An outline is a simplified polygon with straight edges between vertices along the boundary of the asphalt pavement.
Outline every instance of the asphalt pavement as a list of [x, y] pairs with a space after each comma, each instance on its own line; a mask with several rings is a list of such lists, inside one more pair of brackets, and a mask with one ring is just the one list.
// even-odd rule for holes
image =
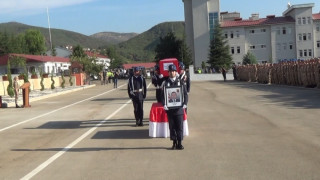
[[112, 85], [102, 86], [98, 85], [83, 90], [35, 101], [31, 104], [32, 108], [10, 108], [0, 109], [0, 179], [162, 179], [220, 179], [224, 180], [237, 179], [245, 180], [249, 179], [262, 180], [279, 179], [283, 180], [320, 179], [320, 119], [320, 89], [313, 89], [232, 81], [218, 81], [192, 82], [189, 97], [188, 112], [189, 136], [185, 137], [183, 143], [185, 150], [170, 150], [171, 144], [169, 138], [149, 138], [148, 133], [148, 117], [151, 106], [155, 99], [155, 87], [149, 86], [147, 98], [144, 104], [145, 127], [135, 127], [135, 121], [133, 117], [133, 107], [127, 96], [126, 80], [119, 80], [119, 88], [114, 89]]

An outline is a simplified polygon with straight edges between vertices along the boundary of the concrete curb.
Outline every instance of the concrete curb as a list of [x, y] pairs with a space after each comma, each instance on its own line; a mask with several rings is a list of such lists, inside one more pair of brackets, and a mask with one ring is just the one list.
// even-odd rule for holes
[[[30, 103], [33, 102], [41, 100], [52, 97], [55, 97], [61, 95], [67, 94], [69, 93], [78, 91], [83, 90], [89, 88], [95, 87], [96, 86], [94, 83], [93, 85], [85, 86], [86, 87], [81, 87], [74, 89], [64, 91], [56, 93], [54, 93], [50, 94], [37, 97], [30, 98], [29, 101]], [[7, 104], [7, 107], [15, 107], [15, 102], [11, 102]], [[19, 100], [18, 102], [19, 104], [23, 104], [22, 100]]]

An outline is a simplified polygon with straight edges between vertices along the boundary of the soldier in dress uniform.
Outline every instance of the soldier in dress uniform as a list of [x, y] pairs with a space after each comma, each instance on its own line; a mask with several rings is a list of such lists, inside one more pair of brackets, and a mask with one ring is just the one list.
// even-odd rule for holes
[[152, 83], [156, 88], [156, 96], [157, 102], [162, 102], [162, 91], [161, 86], [164, 79], [162, 74], [160, 74], [160, 69], [159, 65], [155, 65], [154, 70], [155, 73], [154, 74], [152, 77]]
[[[176, 74], [177, 69], [175, 65], [171, 64], [168, 68], [169, 72], [169, 78], [163, 82], [163, 86], [162, 84], [163, 90], [163, 96], [162, 103], [164, 106], [164, 110], [166, 110], [169, 123], [170, 134], [170, 138], [173, 142], [173, 144], [172, 149], [176, 149], [180, 150], [184, 149], [183, 144], [182, 146], [183, 134], [183, 123], [184, 109], [187, 108], [188, 98], [187, 90], [185, 85], [181, 82], [180, 78], [178, 78]], [[181, 87], [181, 94], [183, 97], [181, 102], [182, 106], [177, 107], [169, 109], [165, 101], [165, 96], [167, 96], [166, 89], [166, 88], [173, 87]]]
[[190, 80], [189, 76], [186, 72], [185, 69], [185, 65], [181, 62], [179, 62], [180, 73], [179, 76], [180, 80], [184, 83], [185, 87], [186, 85], [187, 93], [191, 92], [190, 91]]
[[136, 126], [143, 126], [143, 114], [144, 116], [143, 108], [143, 104], [144, 100], [146, 97], [147, 91], [145, 78], [141, 76], [139, 67], [134, 67], [134, 75], [129, 78], [128, 83], [128, 94], [133, 103], [134, 109], [134, 113], [136, 121]]

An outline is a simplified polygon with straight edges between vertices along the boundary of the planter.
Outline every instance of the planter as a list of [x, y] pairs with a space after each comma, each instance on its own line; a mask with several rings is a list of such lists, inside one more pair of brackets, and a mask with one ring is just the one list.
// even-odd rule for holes
[[31, 75], [31, 79], [38, 79], [38, 76], [36, 75]]
[[20, 80], [24, 80], [24, 75], [19, 75], [18, 78]]
[[42, 74], [43, 78], [48, 78], [48, 74], [43, 74], [43, 76]]
[[2, 80], [4, 81], [8, 81], [8, 76], [2, 76]]

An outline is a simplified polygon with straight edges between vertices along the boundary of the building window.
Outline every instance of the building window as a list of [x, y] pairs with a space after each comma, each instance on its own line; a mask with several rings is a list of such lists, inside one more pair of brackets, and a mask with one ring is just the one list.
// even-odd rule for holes
[[266, 29], [261, 29], [262, 34], [263, 33], [266, 32]]
[[[240, 46], [238, 46], [237, 49], [237, 53], [240, 54]], [[320, 45], [320, 42], [319, 43]]]
[[303, 51], [301, 50], [299, 50], [299, 56], [302, 57], [303, 57]]
[[218, 21], [218, 13], [216, 12], [212, 13], [209, 13], [209, 20], [210, 34], [210, 40], [214, 39], [213, 38], [213, 36], [214, 30], [213, 32], [214, 26], [216, 21]]
[[240, 35], [239, 31], [236, 31], [236, 37], [239, 38], [240, 36]]
[[308, 33], [308, 40], [311, 40], [311, 33]]
[[282, 34], [286, 34], [286, 27], [283, 27], [282, 30]]
[[320, 41], [317, 41], [317, 48], [320, 48]]
[[307, 50], [304, 50], [304, 56], [307, 57]]
[[233, 31], [231, 31], [230, 34], [230, 38], [233, 38], [234, 36]]
[[231, 47], [231, 54], [232, 54], [236, 53], [234, 51], [234, 47]]
[[248, 48], [253, 49], [255, 49], [255, 47], [256, 46], [252, 45]]
[[299, 25], [301, 25], [301, 17], [299, 17], [298, 20], [297, 20]]
[[310, 57], [312, 57], [312, 50], [310, 49], [308, 50], [309, 56]]
[[228, 36], [228, 32], [225, 32], [225, 37], [227, 40]]
[[311, 17], [307, 17], [307, 23], [310, 24], [311, 24]]
[[262, 49], [266, 48], [266, 45], [262, 45], [260, 46]]
[[292, 50], [293, 48], [293, 43], [289, 43], [289, 49]]
[[302, 19], [302, 24], [306, 24], [306, 18], [304, 16]]
[[307, 39], [306, 33], [303, 33], [303, 40], [306, 41]]
[[254, 31], [253, 29], [249, 31], [252, 35], [253, 34], [255, 33], [255, 29]]
[[302, 41], [302, 34], [297, 35], [299, 36], [299, 41]]
[[320, 25], [317, 25], [316, 27], [316, 31], [319, 32], [320, 32]]

